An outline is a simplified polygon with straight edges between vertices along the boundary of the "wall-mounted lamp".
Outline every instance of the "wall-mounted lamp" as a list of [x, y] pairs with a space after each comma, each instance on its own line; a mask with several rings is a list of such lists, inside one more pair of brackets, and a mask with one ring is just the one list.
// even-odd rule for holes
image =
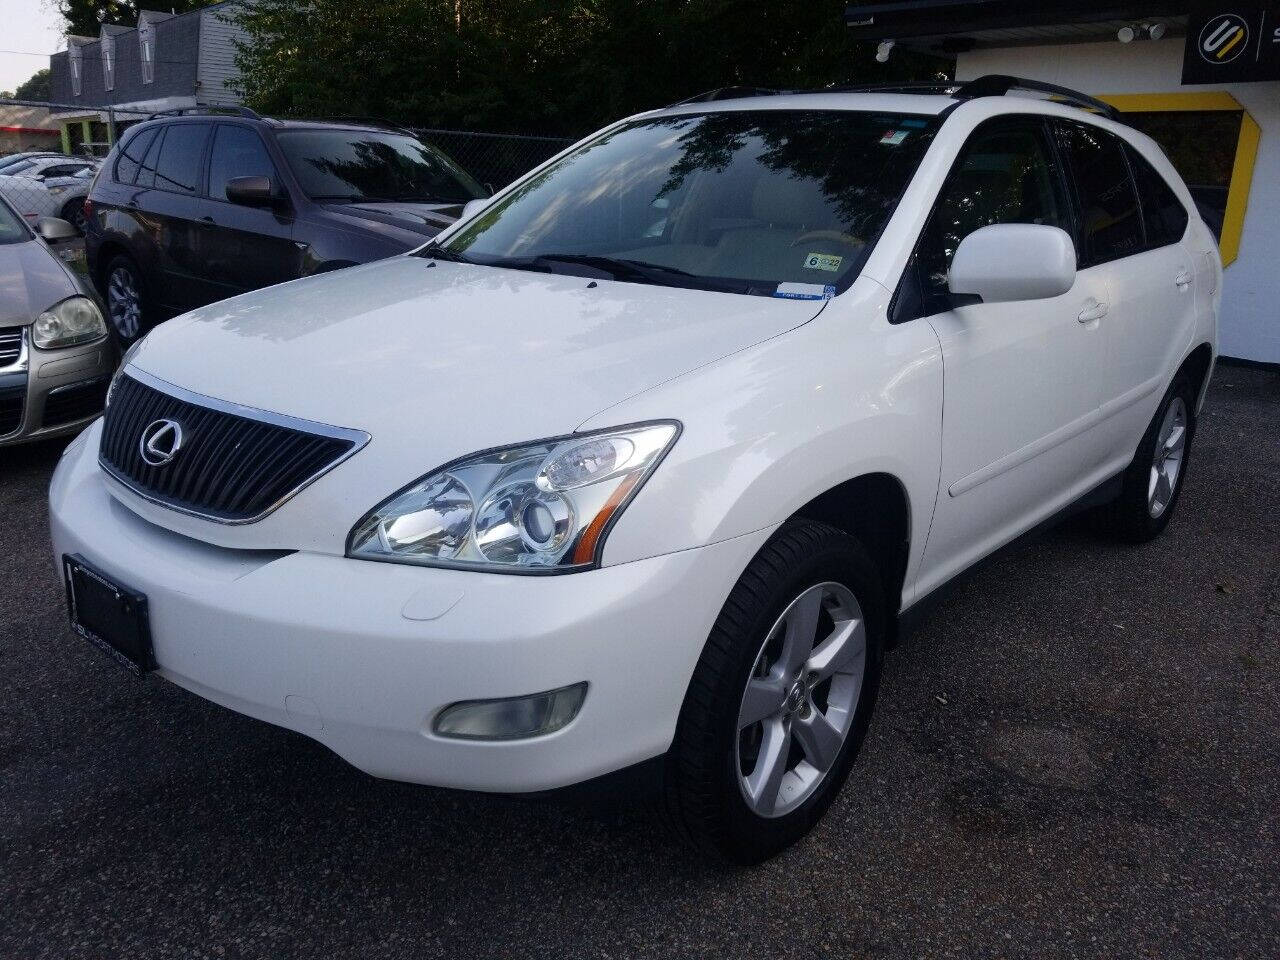
[[887, 63], [895, 45], [895, 41], [891, 39], [879, 42], [875, 56], [875, 60], [880, 63]]
[[1122, 26], [1117, 32], [1117, 38], [1121, 43], [1126, 44], [1142, 39], [1159, 40], [1166, 34], [1167, 30], [1166, 24], [1157, 23], [1153, 24], [1134, 24]]

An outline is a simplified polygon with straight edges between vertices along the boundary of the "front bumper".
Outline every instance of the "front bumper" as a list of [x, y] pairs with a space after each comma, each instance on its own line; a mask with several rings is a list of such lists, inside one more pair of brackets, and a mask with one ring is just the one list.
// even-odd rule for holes
[[[713, 621], [737, 578], [771, 530], [692, 550], [578, 574], [522, 577], [376, 563], [317, 553], [230, 550], [164, 530], [140, 518], [110, 496], [95, 458], [101, 426], [95, 426], [69, 447], [53, 479], [50, 496], [54, 557], [75, 552], [122, 583], [147, 595], [159, 674], [191, 691], [237, 711], [307, 734], [374, 776], [457, 788], [505, 792], [544, 791], [574, 784], [659, 755], [669, 747], [685, 691]], [[450, 740], [431, 733], [431, 721], [442, 707], [460, 700], [517, 696], [582, 682], [590, 685], [580, 713], [567, 727], [544, 737], [504, 742]]]
[[17, 362], [0, 370], [0, 446], [76, 433], [101, 413], [103, 400], [115, 367], [116, 350], [108, 338], [87, 345], [54, 350], [41, 350], [30, 344], [30, 328], [23, 328], [22, 354]]

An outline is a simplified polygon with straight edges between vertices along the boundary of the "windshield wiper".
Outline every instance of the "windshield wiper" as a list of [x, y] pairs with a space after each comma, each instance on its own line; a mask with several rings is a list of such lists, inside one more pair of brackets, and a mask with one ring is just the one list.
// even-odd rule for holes
[[414, 255], [425, 258], [462, 263], [475, 263], [461, 252], [452, 250], [439, 244], [432, 242], [416, 251]]
[[498, 259], [492, 265], [529, 269], [541, 269], [551, 272], [554, 265], [559, 264], [583, 266], [601, 271], [614, 280], [739, 292], [745, 292], [747, 284], [701, 276], [678, 268], [629, 259], [598, 255], [563, 253], [548, 253], [527, 257]]

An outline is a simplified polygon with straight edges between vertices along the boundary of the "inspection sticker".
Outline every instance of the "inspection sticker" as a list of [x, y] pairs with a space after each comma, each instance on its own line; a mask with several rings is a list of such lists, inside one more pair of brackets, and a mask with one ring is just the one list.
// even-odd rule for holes
[[812, 252], [805, 255], [804, 266], [809, 269], [833, 272], [839, 271], [843, 258], [839, 256]]
[[904, 129], [892, 129], [885, 132], [880, 139], [880, 143], [897, 146], [902, 143], [908, 135], [909, 131]]
[[774, 296], [779, 298], [803, 300], [825, 300], [834, 297], [836, 289], [834, 285], [828, 285], [788, 282], [778, 283]]

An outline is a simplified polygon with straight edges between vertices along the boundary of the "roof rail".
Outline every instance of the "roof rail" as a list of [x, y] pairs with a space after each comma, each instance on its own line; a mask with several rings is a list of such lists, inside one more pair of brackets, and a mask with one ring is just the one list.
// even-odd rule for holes
[[838, 93], [881, 93], [892, 94], [897, 93], [923, 95], [933, 94], [951, 96], [964, 84], [953, 81], [939, 82], [908, 82], [839, 86], [833, 86], [811, 92]]
[[778, 95], [793, 91], [747, 86], [729, 86], [706, 91], [670, 105], [675, 106], [698, 103], [712, 102], [733, 99]]
[[1083, 109], [1097, 112], [1109, 119], [1119, 121], [1120, 116], [1116, 108], [1096, 98], [1072, 89], [1048, 83], [1005, 75], [986, 75], [961, 84], [951, 95], [958, 100], [968, 100], [991, 96], [1003, 96], [1013, 90], [1022, 90], [1045, 93]]
[[298, 122], [308, 122], [342, 124], [349, 124], [373, 127], [416, 135], [415, 131], [410, 127], [377, 117], [357, 116], [327, 116], [325, 117], [317, 117], [295, 118]]
[[248, 107], [233, 105], [220, 106], [216, 105], [203, 105], [198, 106], [178, 108], [170, 110], [159, 111], [151, 114], [147, 119], [153, 119], [166, 116], [181, 116], [187, 114], [228, 114], [241, 116], [253, 119], [261, 119], [260, 115]]

